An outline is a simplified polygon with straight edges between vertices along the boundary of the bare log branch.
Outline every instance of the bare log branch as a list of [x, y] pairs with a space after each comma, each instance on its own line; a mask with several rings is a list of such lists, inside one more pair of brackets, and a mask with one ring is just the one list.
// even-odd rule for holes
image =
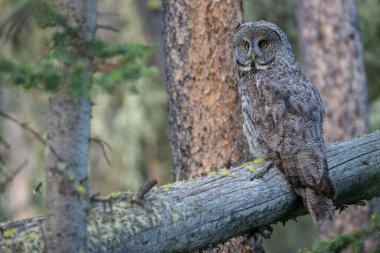
[[154, 179], [147, 182], [141, 187], [138, 190], [133, 196], [132, 198], [132, 202], [134, 202], [142, 204], [145, 196], [158, 182], [156, 179]]
[[105, 141], [99, 138], [93, 138], [95, 137], [91, 138], [90, 137], [90, 142], [93, 142], [97, 144], [101, 147], [102, 152], [105, 158], [108, 165], [111, 166], [111, 162], [107, 154], [105, 147], [107, 147], [111, 152], [112, 150], [112, 149], [110, 145]]
[[28, 162], [27, 158], [24, 162], [11, 172], [10, 175], [5, 174], [5, 178], [2, 180], [0, 180], [0, 193], [3, 193], [6, 187], [7, 186], [12, 182], [15, 177], [19, 174], [21, 170], [27, 166]]
[[[272, 169], [261, 179], [251, 181], [253, 167], [259, 169], [266, 165], [250, 163], [191, 181], [183, 181], [151, 190], [146, 193], [143, 205], [133, 203], [131, 193], [123, 193], [111, 194], [110, 203], [106, 205], [100, 202], [95, 202], [90, 212], [88, 223], [88, 244], [90, 252], [175, 252], [190, 251], [215, 245], [235, 236], [255, 231], [262, 226], [297, 217], [306, 213], [300, 200], [294, 192], [292, 188], [276, 169]], [[380, 195], [380, 131], [369, 135], [328, 146], [327, 153], [330, 175], [337, 185], [338, 195], [334, 205], [348, 204]], [[33, 250], [41, 251], [43, 246], [43, 217], [0, 224], [0, 252], [29, 252]]]
[[41, 134], [40, 134], [35, 130], [29, 126], [26, 122], [22, 122], [17, 119], [9, 114], [5, 113], [4, 111], [0, 110], [0, 117], [2, 117], [13, 122], [23, 129], [23, 130], [27, 131], [33, 135], [41, 144], [49, 148], [52, 153], [56, 156], [58, 160], [62, 161], [62, 160], [52, 146], [43, 138]]
[[120, 31], [120, 30], [114, 27], [107, 25], [97, 24], [96, 27], [98, 29], [102, 29], [111, 31], [119, 33]]

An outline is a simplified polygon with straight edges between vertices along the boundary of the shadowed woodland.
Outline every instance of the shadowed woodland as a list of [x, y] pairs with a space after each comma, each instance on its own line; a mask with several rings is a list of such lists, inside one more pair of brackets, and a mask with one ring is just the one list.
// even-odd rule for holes
[[[380, 252], [379, 236], [380, 226], [379, 218], [380, 202], [375, 197], [380, 195], [375, 180], [379, 180], [378, 151], [378, 134], [363, 136], [380, 129], [380, 2], [375, 0], [326, 1], [286, 0], [201, 1], [183, 0], [127, 0], [81, 1], [59, 0], [50, 5], [43, 1], [0, 0], [0, 249], [4, 249], [13, 238], [27, 238], [34, 243], [33, 248], [14, 241], [14, 252], [40, 251], [44, 247], [47, 252], [78, 252], [124, 252], [136, 248], [140, 252], [168, 252], [201, 250], [215, 252]], [[346, 184], [337, 186], [341, 193], [335, 203], [337, 209], [334, 222], [319, 226], [312, 221], [281, 177], [272, 171], [273, 180], [267, 182], [268, 189], [279, 183], [288, 198], [273, 204], [285, 203], [286, 210], [264, 219], [248, 204], [249, 214], [259, 216], [248, 220], [256, 223], [248, 229], [235, 229], [245, 214], [234, 219], [219, 210], [242, 209], [245, 197], [253, 203], [261, 197], [246, 190], [244, 180], [260, 166], [261, 162], [250, 155], [242, 133], [241, 112], [235, 79], [232, 72], [232, 36], [238, 23], [265, 19], [277, 24], [288, 36], [302, 70], [320, 91], [325, 108], [324, 141], [331, 145], [328, 149], [329, 168], [334, 179]], [[206, 226], [196, 231], [197, 211], [209, 209], [202, 205], [208, 201], [210, 210], [202, 219], [219, 218], [228, 235], [220, 235], [220, 227]], [[176, 230], [200, 241], [186, 248], [185, 240], [177, 243], [177, 247], [154, 242], [171, 239], [175, 245], [177, 238], [169, 233]], [[149, 227], [150, 235], [163, 234], [169, 238], [149, 238], [145, 249], [138, 243], [147, 239], [142, 231]], [[40, 218], [18, 223], [7, 222], [41, 216], [45, 217], [43, 233], [33, 229], [42, 227]], [[272, 238], [264, 240], [265, 225], [272, 225]], [[202, 234], [195, 236], [191, 231], [203, 232], [210, 245], [201, 244]], [[240, 189], [235, 201], [229, 190]], [[188, 219], [180, 214], [187, 204]], [[129, 220], [128, 211], [138, 218]], [[114, 216], [119, 222], [111, 222], [107, 219]], [[258, 186], [265, 193], [265, 182]], [[96, 221], [100, 219], [102, 224], [100, 231]], [[353, 173], [345, 177], [346, 169]], [[112, 233], [123, 236], [117, 239]], [[356, 137], [352, 142], [342, 142]], [[161, 230], [163, 225], [171, 229]], [[209, 195], [201, 192], [211, 190]]]

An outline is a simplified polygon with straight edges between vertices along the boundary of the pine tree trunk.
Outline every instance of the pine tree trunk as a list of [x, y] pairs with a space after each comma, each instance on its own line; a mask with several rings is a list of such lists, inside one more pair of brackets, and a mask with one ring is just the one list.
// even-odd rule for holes
[[297, 0], [297, 18], [299, 43], [302, 60], [302, 67], [306, 75], [317, 87], [322, 97], [325, 109], [324, 132], [325, 141], [329, 143], [340, 141], [368, 131], [368, 119], [367, 96], [366, 78], [364, 70], [362, 45], [360, 35], [359, 22], [356, 10], [355, 0], [339, 0], [335, 1], [321, 0], [310, 1], [304, 0]]
[[[242, 128], [241, 110], [236, 86], [232, 71], [232, 39], [235, 28], [242, 19], [242, 2], [234, 0], [221, 1], [213, 0], [200, 1], [186, 0], [164, 0], [163, 4], [164, 8], [164, 38], [166, 59], [166, 79], [169, 104], [169, 123], [170, 139], [173, 161], [173, 167], [175, 180], [185, 179], [203, 175], [221, 168], [227, 168], [249, 159], [247, 148], [243, 139]], [[245, 252], [263, 252], [261, 244], [257, 244], [254, 240], [240, 237], [213, 251], [217, 252], [241, 252], [244, 247]]]
[[[86, 252], [87, 246], [87, 221], [89, 192], [88, 181], [88, 156], [90, 128], [91, 100], [86, 95], [72, 96], [71, 89], [70, 76], [66, 82], [61, 84], [60, 88], [52, 94], [49, 100], [48, 141], [50, 148], [46, 173], [47, 192], [45, 212], [46, 219], [45, 230], [45, 245], [44, 252]], [[67, 15], [68, 20], [76, 22], [80, 28], [80, 34], [77, 45], [84, 45], [85, 40], [90, 40], [94, 37], [96, 26], [96, 0], [83, 0], [79, 1], [71, 0], [60, 0], [59, 7], [62, 14]], [[91, 79], [91, 60], [83, 56], [83, 61], [87, 63], [88, 70], [87, 77]]]
[[[304, 73], [317, 87], [320, 91], [325, 109], [324, 134], [325, 142], [330, 143], [340, 141], [368, 132], [369, 127], [368, 118], [366, 77], [364, 72], [363, 55], [358, 16], [357, 16], [355, 0], [339, 0], [335, 1], [321, 0], [310, 1], [306, 0], [297, 0], [296, 12], [298, 25], [299, 41]], [[369, 224], [372, 211], [371, 204], [364, 207], [351, 207], [340, 215], [337, 211], [334, 224], [324, 224], [319, 228], [320, 239], [324, 239], [333, 234], [339, 234], [349, 232], [361, 227], [365, 227]], [[375, 242], [373, 238], [366, 241], [365, 246], [366, 252], [373, 247]]]
[[166, 78], [169, 101], [169, 114], [170, 140], [173, 157], [173, 164], [175, 179], [179, 180], [204, 174], [225, 167], [229, 168], [232, 164], [236, 164], [246, 158], [242, 132], [240, 109], [238, 102], [238, 95], [232, 71], [232, 37], [235, 26], [242, 20], [241, 7], [241, 2], [232, 0], [222, 2], [214, 0], [201, 1], [183, 0], [178, 1], [166, 0], [164, 4], [164, 33], [166, 61]]

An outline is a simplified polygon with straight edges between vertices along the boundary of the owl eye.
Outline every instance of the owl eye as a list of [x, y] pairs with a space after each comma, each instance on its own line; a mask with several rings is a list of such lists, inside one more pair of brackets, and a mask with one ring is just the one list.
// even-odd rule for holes
[[259, 47], [264, 49], [268, 47], [269, 44], [268, 43], [266, 40], [261, 40], [259, 43]]
[[245, 41], [244, 40], [243, 45], [244, 49], [249, 50], [250, 46], [249, 42]]

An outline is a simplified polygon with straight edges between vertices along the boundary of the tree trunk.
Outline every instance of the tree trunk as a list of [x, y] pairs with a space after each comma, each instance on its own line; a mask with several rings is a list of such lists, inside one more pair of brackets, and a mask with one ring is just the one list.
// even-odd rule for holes
[[[47, 192], [45, 212], [46, 217], [45, 230], [45, 245], [44, 252], [87, 252], [87, 218], [89, 205], [88, 169], [87, 171], [90, 128], [91, 100], [85, 95], [72, 96], [70, 79], [66, 81], [51, 96], [49, 100], [48, 141], [50, 148], [46, 173]], [[59, 9], [63, 15], [67, 15], [68, 20], [77, 23], [80, 29], [77, 43], [78, 47], [83, 46], [86, 41], [93, 39], [96, 27], [96, 0], [60, 0]], [[82, 60], [87, 64], [87, 78], [90, 79], [92, 74], [90, 59], [84, 56]], [[79, 51], [84, 51], [80, 48], [75, 49]], [[87, 90], [87, 95], [91, 92]]]
[[233, 0], [225, 1], [208, 0], [204, 1], [180, 0], [167, 0], [163, 2], [164, 8], [164, 34], [166, 61], [166, 78], [169, 101], [169, 116], [170, 140], [173, 158], [173, 164], [175, 180], [198, 176], [223, 167], [229, 167], [247, 158], [243, 140], [240, 111], [236, 86], [232, 71], [232, 38], [234, 30], [237, 24], [242, 21], [241, 2]]
[[[296, 10], [298, 26], [299, 42], [303, 66], [306, 75], [317, 87], [320, 91], [325, 109], [324, 133], [325, 141], [330, 143], [350, 138], [354, 136], [368, 132], [369, 127], [368, 118], [366, 78], [364, 70], [362, 45], [360, 35], [359, 22], [356, 10], [356, 0], [340, 0], [336, 1], [320, 0], [311, 1], [303, 0], [297, 0], [297, 6]], [[369, 205], [361, 208], [352, 208], [341, 214], [337, 213], [334, 225], [325, 224], [320, 227], [320, 238], [324, 239], [332, 234], [339, 234], [351, 231], [358, 228], [367, 226], [370, 221], [371, 207]], [[366, 249], [371, 248], [374, 243], [372, 238], [366, 242]]]
[[[223, 1], [213, 0], [202, 1], [184, 0], [164, 0], [163, 4], [164, 10], [164, 38], [166, 59], [166, 79], [169, 104], [169, 132], [173, 161], [174, 179], [179, 180], [200, 176], [221, 168], [227, 168], [249, 159], [248, 150], [243, 138], [241, 112], [237, 90], [232, 70], [232, 41], [233, 33], [238, 23], [242, 21], [242, 2], [234, 0]], [[219, 249], [219, 252], [236, 252], [244, 250], [248, 252], [262, 252], [261, 240], [259, 245], [255, 245], [254, 240], [242, 237], [231, 241]]]
[[356, 10], [355, 0], [339, 0], [335, 1], [321, 0], [310, 1], [304, 0], [297, 0], [297, 17], [300, 52], [302, 57], [303, 69], [306, 75], [317, 87], [322, 97], [325, 109], [324, 132], [325, 141], [330, 143], [346, 139], [367, 132], [369, 128], [368, 124], [367, 91], [363, 60], [363, 53], [360, 35], [359, 22]]
[[[254, 231], [263, 226], [287, 220], [306, 214], [301, 198], [295, 194], [294, 189], [277, 168], [273, 168], [261, 179], [251, 181], [253, 167], [259, 170], [267, 165], [263, 163], [253, 163], [234, 168], [190, 181], [182, 181], [161, 187], [150, 189], [138, 203], [131, 201], [138, 195], [125, 192], [115, 193], [106, 198], [93, 198], [88, 224], [88, 252], [120, 252], [153, 253], [188, 252], [208, 248], [235, 236]], [[380, 132], [328, 146], [326, 152], [331, 179], [336, 183], [338, 196], [334, 201], [334, 205], [351, 204], [364, 199], [369, 199], [380, 194]], [[41, 252], [43, 235], [42, 224], [45, 222], [43, 216], [32, 219], [0, 223], [0, 252]], [[243, 249], [234, 252], [249, 252]]]

